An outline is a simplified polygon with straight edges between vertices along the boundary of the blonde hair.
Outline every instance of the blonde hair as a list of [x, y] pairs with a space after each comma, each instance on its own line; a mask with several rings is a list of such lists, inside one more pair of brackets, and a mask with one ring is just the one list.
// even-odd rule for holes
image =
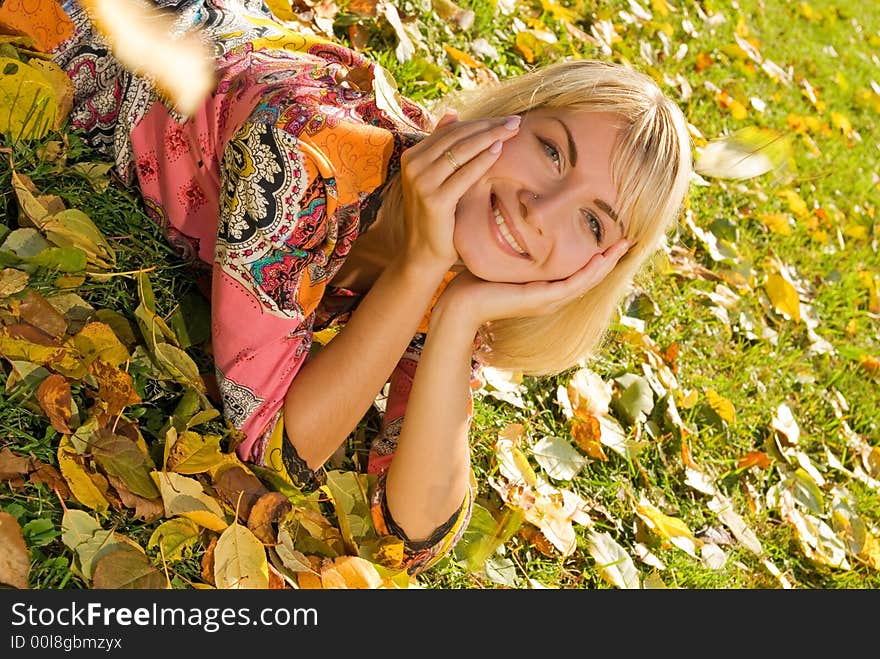
[[[522, 114], [538, 108], [567, 109], [588, 113], [602, 112], [617, 115], [621, 127], [612, 158], [612, 179], [617, 188], [618, 215], [626, 224], [626, 238], [636, 243], [604, 280], [585, 295], [553, 314], [493, 321], [479, 330], [483, 345], [477, 356], [483, 364], [533, 375], [554, 374], [587, 361], [600, 346], [618, 304], [649, 257], [664, 244], [667, 232], [677, 219], [689, 186], [692, 163], [690, 138], [683, 113], [648, 76], [623, 65], [593, 60], [561, 61], [497, 83], [491, 87], [460, 93], [454, 102], [461, 120]], [[402, 240], [401, 187], [399, 175], [391, 179], [383, 195], [382, 212], [395, 221], [384, 222], [392, 248]]]

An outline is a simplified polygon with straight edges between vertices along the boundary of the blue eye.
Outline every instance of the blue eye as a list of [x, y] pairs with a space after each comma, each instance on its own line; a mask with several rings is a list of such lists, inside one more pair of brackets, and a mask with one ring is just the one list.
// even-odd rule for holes
[[558, 171], [561, 168], [562, 162], [561, 156], [559, 150], [549, 141], [539, 138], [539, 140], [545, 152], [551, 160]]
[[593, 233], [596, 238], [597, 242], [601, 244], [604, 236], [602, 223], [596, 215], [590, 211], [584, 211], [584, 216], [588, 227]]

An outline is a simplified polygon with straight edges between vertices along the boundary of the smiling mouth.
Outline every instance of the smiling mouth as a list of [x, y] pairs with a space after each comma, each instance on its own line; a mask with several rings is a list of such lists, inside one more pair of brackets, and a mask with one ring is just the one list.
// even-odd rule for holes
[[505, 219], [500, 210], [495, 203], [495, 198], [493, 194], [492, 201], [492, 210], [496, 224], [503, 239], [515, 252], [524, 257], [530, 258], [529, 254], [519, 243], [510, 230]]

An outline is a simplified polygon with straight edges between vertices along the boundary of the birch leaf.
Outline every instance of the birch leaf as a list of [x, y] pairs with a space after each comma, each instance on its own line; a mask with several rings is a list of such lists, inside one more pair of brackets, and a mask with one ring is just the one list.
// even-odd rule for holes
[[109, 430], [99, 429], [93, 436], [90, 448], [93, 456], [104, 471], [122, 480], [126, 487], [134, 493], [148, 499], [158, 498], [159, 492], [150, 475], [155, 466], [150, 458], [129, 438], [113, 434]]
[[166, 521], [159, 525], [153, 532], [147, 544], [147, 548], [159, 547], [164, 558], [170, 561], [177, 560], [183, 557], [183, 553], [186, 549], [191, 548], [199, 539], [200, 529], [192, 520], [182, 517], [178, 517]]
[[5, 549], [0, 557], [0, 583], [19, 589], [28, 589], [28, 583], [27, 579], [30, 565], [30, 555], [17, 519], [7, 512], [0, 511], [0, 545]]
[[532, 453], [538, 463], [547, 473], [552, 478], [567, 481], [575, 477], [587, 463], [587, 459], [583, 456], [566, 441], [557, 437], [548, 436], [543, 438], [536, 443], [532, 449]]
[[217, 588], [226, 589], [269, 589], [268, 561], [264, 545], [251, 531], [241, 524], [233, 523], [221, 533], [214, 550], [214, 580]]
[[224, 531], [228, 525], [225, 520], [223, 510], [217, 501], [204, 493], [202, 486], [197, 480], [172, 472], [165, 472], [153, 471], [151, 475], [158, 486], [165, 506], [166, 516], [171, 517], [177, 515], [181, 515], [208, 529], [220, 532]]
[[107, 512], [110, 505], [105, 497], [92, 480], [81, 463], [77, 460], [77, 455], [71, 444], [68, 436], [63, 436], [59, 444], [57, 459], [62, 475], [76, 500], [87, 507], [101, 513]]
[[590, 554], [596, 562], [599, 573], [604, 580], [612, 585], [622, 589], [636, 589], [641, 588], [641, 578], [632, 559], [623, 547], [616, 542], [609, 533], [590, 531], [587, 537], [587, 548]]
[[696, 550], [701, 546], [702, 541], [695, 537], [685, 523], [681, 520], [664, 514], [652, 504], [643, 498], [636, 507], [636, 513], [647, 525], [651, 529], [663, 539], [667, 540], [693, 557], [697, 558]]
[[763, 286], [770, 300], [774, 307], [780, 314], [797, 322], [801, 321], [800, 308], [800, 303], [797, 291], [791, 283], [779, 273], [770, 273], [767, 276]]
[[183, 431], [176, 440], [170, 450], [167, 462], [167, 469], [182, 474], [194, 474], [207, 471], [223, 460], [220, 450], [220, 437], [212, 435], [202, 436], [192, 431]]
[[168, 588], [168, 581], [165, 575], [152, 565], [149, 559], [141, 549], [127, 544], [120, 544], [98, 558], [95, 562], [92, 585], [96, 589], [147, 589], [151, 590]]

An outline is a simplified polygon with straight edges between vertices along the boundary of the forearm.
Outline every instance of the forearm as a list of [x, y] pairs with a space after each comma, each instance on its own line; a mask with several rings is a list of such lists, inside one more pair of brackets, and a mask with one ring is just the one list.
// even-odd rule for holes
[[462, 505], [470, 478], [470, 451], [468, 439], [471, 361], [475, 330], [449, 310], [438, 305], [432, 312], [430, 327], [415, 375], [394, 457], [389, 468], [386, 483], [386, 495], [389, 511], [396, 522], [412, 540], [424, 539], [448, 519]]
[[445, 271], [442, 267], [430, 268], [399, 259], [392, 262], [378, 278], [344, 327], [334, 338], [303, 365], [287, 392], [284, 407], [285, 430], [300, 456], [314, 469], [323, 464], [357, 425], [383, 386], [406, 347], [410, 342]]

